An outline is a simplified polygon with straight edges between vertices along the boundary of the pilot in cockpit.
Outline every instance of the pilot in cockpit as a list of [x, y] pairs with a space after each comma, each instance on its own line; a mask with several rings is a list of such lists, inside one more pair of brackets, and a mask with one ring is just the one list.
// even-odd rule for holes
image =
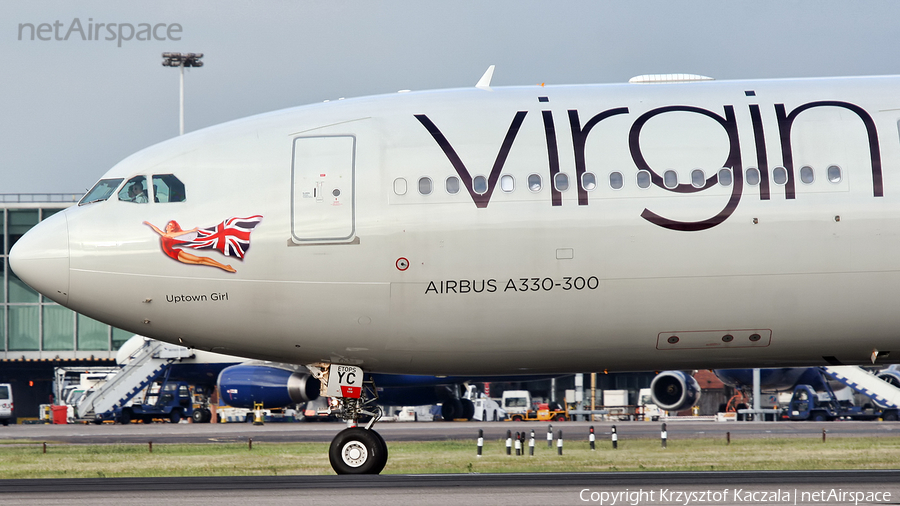
[[139, 180], [134, 182], [129, 188], [128, 193], [128, 200], [132, 202], [139, 203], [148, 203], [148, 196], [146, 191], [143, 187], [143, 182]]

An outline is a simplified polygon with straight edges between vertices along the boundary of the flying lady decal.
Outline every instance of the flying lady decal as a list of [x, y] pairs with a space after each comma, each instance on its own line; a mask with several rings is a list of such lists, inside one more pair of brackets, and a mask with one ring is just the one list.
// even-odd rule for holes
[[247, 217], [232, 217], [215, 226], [185, 230], [174, 220], [169, 221], [163, 230], [146, 221], [142, 222], [150, 227], [160, 236], [160, 243], [162, 251], [171, 258], [183, 263], [216, 267], [231, 273], [237, 272], [232, 266], [221, 263], [211, 258], [188, 253], [185, 249], [214, 249], [227, 257], [236, 257], [241, 261], [249, 249], [251, 232], [261, 221], [263, 217], [258, 215]]

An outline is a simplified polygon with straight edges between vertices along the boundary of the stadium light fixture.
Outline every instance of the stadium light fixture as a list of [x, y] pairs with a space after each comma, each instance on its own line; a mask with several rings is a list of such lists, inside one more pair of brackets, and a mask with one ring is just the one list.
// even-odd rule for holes
[[183, 135], [184, 131], [184, 67], [202, 67], [204, 63], [200, 60], [204, 57], [203, 53], [190, 53], [166, 52], [162, 54], [163, 60], [162, 65], [166, 67], [178, 67], [180, 70], [180, 96], [179, 135]]

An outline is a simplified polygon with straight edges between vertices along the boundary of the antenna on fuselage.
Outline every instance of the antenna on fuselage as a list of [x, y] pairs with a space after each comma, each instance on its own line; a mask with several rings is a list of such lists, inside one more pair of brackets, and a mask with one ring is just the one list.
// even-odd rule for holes
[[486, 71], [474, 87], [481, 89], [490, 89], [490, 85], [495, 67], [495, 65], [490, 65]]

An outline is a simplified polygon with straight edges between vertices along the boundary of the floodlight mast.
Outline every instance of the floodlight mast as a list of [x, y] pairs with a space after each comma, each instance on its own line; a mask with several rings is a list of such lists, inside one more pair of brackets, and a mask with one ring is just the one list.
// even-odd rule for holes
[[183, 135], [184, 131], [184, 67], [203, 67], [202, 61], [203, 53], [189, 53], [167, 52], [162, 54], [163, 60], [162, 65], [169, 67], [180, 67], [180, 97], [179, 120], [179, 135]]

